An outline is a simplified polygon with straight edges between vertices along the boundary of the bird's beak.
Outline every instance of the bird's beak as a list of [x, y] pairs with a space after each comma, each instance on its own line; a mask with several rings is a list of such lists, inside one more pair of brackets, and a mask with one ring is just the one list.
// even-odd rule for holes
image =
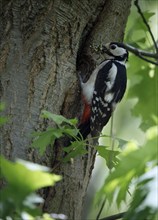
[[102, 47], [101, 52], [104, 53], [108, 54], [109, 52], [109, 48], [108, 50], [109, 46], [109, 43], [108, 43], [104, 45], [102, 45]]

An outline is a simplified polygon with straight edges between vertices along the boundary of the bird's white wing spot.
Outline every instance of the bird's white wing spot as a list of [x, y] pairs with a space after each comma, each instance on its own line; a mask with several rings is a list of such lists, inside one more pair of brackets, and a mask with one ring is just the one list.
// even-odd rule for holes
[[107, 93], [109, 94], [105, 94], [104, 99], [106, 102], [110, 103], [112, 100], [114, 96], [114, 94], [112, 93]]
[[96, 91], [93, 92], [96, 96], [97, 92]]
[[93, 104], [96, 104], [96, 102], [93, 98]]
[[108, 105], [108, 103], [103, 100], [102, 99], [100, 96], [99, 100], [103, 107], [107, 107]]
[[92, 110], [93, 112], [97, 112], [97, 107], [93, 107]]
[[99, 99], [97, 96], [95, 99], [98, 103]]
[[91, 117], [92, 124], [95, 120], [95, 117]]

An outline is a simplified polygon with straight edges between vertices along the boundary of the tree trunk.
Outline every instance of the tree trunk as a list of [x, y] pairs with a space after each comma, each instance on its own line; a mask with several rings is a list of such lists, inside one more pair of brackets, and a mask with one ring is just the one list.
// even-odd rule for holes
[[97, 45], [111, 41], [122, 41], [125, 27], [130, 8], [131, 0], [83, 0], [79, 1], [71, 0], [49, 0], [45, 1], [27, 0], [4, 0], [0, 3], [1, 7], [1, 33], [3, 33], [1, 41], [1, 52], [0, 66], [1, 82], [0, 87], [1, 99], [6, 105], [6, 113], [9, 117], [10, 121], [3, 129], [2, 134], [1, 153], [10, 159], [19, 158], [44, 164], [52, 168], [54, 173], [62, 174], [63, 178], [56, 186], [45, 191], [45, 200], [44, 211], [58, 213], [62, 213], [67, 215], [69, 219], [82, 219], [81, 215], [84, 198], [93, 167], [96, 152], [89, 147], [88, 154], [83, 157], [75, 159], [73, 163], [62, 164], [57, 161], [61, 156], [61, 147], [57, 143], [53, 151], [50, 147], [42, 158], [39, 156], [38, 152], [31, 148], [31, 139], [30, 135], [34, 131], [46, 129], [49, 123], [40, 118], [41, 111], [44, 109], [57, 114], [62, 114], [70, 118], [75, 117], [79, 117], [81, 111], [80, 92], [80, 88], [76, 70], [85, 74], [87, 72], [91, 73], [95, 65], [99, 63], [102, 58], [93, 51], [90, 46], [93, 43]]

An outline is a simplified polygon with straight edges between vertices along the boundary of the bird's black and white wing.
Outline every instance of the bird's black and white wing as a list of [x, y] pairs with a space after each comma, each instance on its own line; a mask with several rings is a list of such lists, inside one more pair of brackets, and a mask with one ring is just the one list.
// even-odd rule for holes
[[101, 132], [102, 128], [107, 124], [117, 103], [121, 100], [124, 94], [126, 87], [126, 69], [124, 65], [120, 63], [115, 61], [109, 60], [105, 66], [101, 69], [98, 72], [94, 88], [91, 111], [91, 125], [92, 135], [96, 134], [97, 132]]

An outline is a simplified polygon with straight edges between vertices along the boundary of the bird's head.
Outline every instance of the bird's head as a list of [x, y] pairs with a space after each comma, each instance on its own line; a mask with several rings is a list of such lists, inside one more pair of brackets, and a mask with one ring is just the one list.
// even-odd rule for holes
[[109, 58], [115, 59], [119, 61], [124, 61], [125, 63], [128, 59], [128, 52], [125, 47], [123, 43], [113, 42], [109, 43], [108, 43], [104, 46], [102, 46], [102, 52], [105, 53], [111, 57]]

